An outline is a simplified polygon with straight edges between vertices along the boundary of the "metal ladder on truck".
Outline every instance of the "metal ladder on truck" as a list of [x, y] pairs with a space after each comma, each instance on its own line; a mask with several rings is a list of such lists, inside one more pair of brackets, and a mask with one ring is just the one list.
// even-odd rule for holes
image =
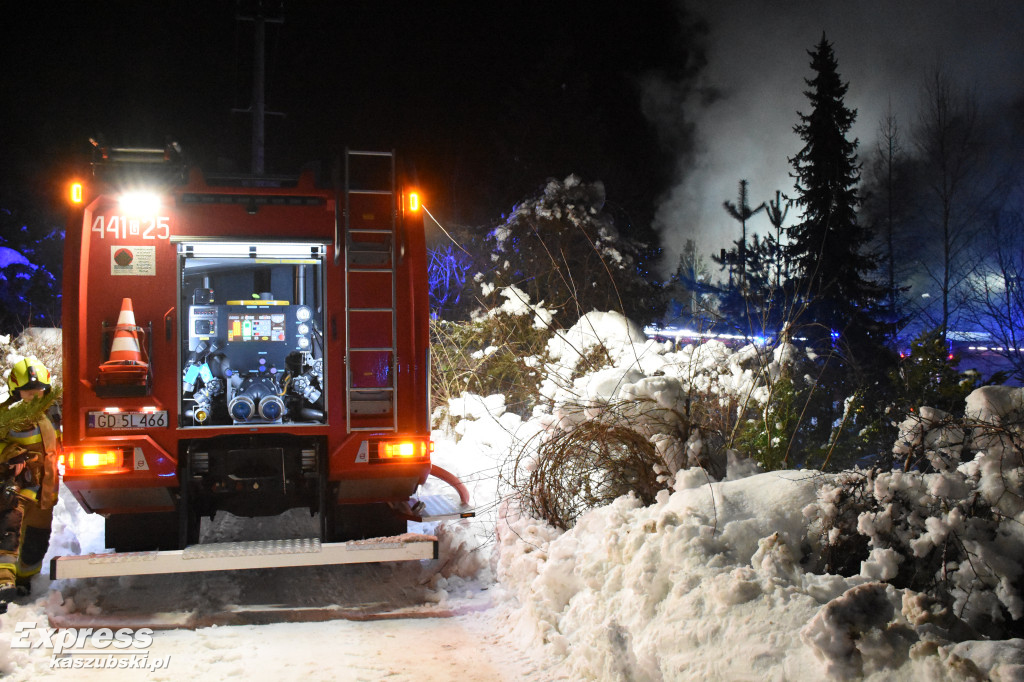
[[395, 191], [395, 160], [393, 152], [354, 151], [346, 149], [344, 175], [345, 301], [346, 427], [348, 431], [398, 431], [397, 394], [396, 246], [397, 213]]

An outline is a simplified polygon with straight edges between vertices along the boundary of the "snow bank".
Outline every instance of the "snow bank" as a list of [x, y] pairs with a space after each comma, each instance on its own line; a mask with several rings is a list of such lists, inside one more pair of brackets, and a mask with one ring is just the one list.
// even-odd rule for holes
[[[513, 603], [507, 619], [523, 642], [539, 643], [563, 660], [562, 671], [572, 679], [627, 680], [837, 679], [918, 680], [963, 679], [970, 670], [1000, 674], [990, 679], [1022, 679], [1020, 640], [987, 642], [948, 609], [919, 593], [894, 587], [865, 574], [845, 577], [808, 571], [817, 561], [817, 541], [800, 508], [811, 506], [833, 477], [776, 471], [660, 495], [658, 503], [644, 508], [629, 496], [582, 516], [572, 530], [561, 533], [537, 520], [509, 514], [499, 521], [497, 577]], [[875, 566], [885, 562], [873, 556]]]
[[[808, 581], [818, 583], [818, 592], [827, 598], [835, 594], [826, 581], [807, 579], [799, 568], [804, 521], [798, 509], [815, 498], [814, 477], [773, 473], [661, 495], [655, 505], [644, 508], [628, 496], [583, 516], [572, 530], [560, 535], [536, 520], [506, 517], [499, 526], [500, 557], [497, 576], [520, 607], [511, 618], [519, 634], [542, 641], [565, 658], [565, 667], [572, 678], [609, 680], [736, 679], [784, 666], [792, 678], [811, 679], [818, 671], [813, 655], [799, 644], [798, 630], [822, 604], [802, 587]], [[743, 655], [723, 658], [722, 651], [744, 651]]]
[[[1023, 413], [1020, 389], [996, 389], [973, 394], [967, 403], [972, 429], [956, 423], [940, 411], [924, 407], [905, 421], [893, 452], [931, 463], [933, 473], [881, 472], [873, 478], [866, 494], [878, 505], [852, 516], [854, 526], [840, 532], [839, 517], [849, 510], [849, 478], [865, 474], [762, 473], [750, 461], [730, 453], [727, 477], [715, 483], [701, 469], [681, 469], [649, 508], [628, 496], [582, 515], [572, 529], [563, 533], [505, 503], [497, 523], [496, 577], [513, 604], [506, 618], [523, 643], [539, 643], [564, 662], [559, 670], [572, 679], [629, 680], [702, 679], [960, 679], [970, 670], [1014, 676], [1020, 668], [1012, 645], [984, 648], [974, 621], [1017, 615], [1020, 584], [1020, 523], [1003, 523], [994, 537], [983, 542], [985, 522], [968, 518], [956, 505], [977, 490], [1015, 515], [1015, 477], [1021, 471], [1013, 441], [998, 436]], [[753, 346], [734, 350], [716, 342], [674, 350], [648, 341], [620, 315], [593, 314], [550, 342], [547, 393], [552, 408], [517, 426], [532, 437], [598, 417], [610, 406], [646, 401], [665, 409], [677, 408], [689, 390], [720, 398], [725, 405], [766, 400], [765, 377], [776, 378], [800, 353], [786, 345], [767, 353]], [[967, 560], [947, 568], [954, 591], [953, 609], [920, 592], [892, 585], [914, 561], [929, 556], [958, 534], [988, 569], [967, 573]], [[853, 535], [869, 543], [862, 561], [846, 576], [822, 571], [823, 555]], [[651, 438], [667, 463], [685, 464], [702, 447], [699, 433], [685, 443], [652, 431]], [[612, 365], [585, 372], [579, 362], [600, 347]], [[995, 484], [996, 460], [1009, 465], [998, 470], [1002, 489]], [[514, 438], [509, 445], [529, 448], [529, 443]]]

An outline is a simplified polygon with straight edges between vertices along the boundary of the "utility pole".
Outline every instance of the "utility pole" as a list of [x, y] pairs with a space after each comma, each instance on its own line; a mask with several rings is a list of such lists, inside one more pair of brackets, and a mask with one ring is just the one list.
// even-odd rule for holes
[[265, 171], [265, 116], [270, 115], [284, 115], [283, 113], [266, 111], [265, 92], [265, 36], [267, 23], [283, 24], [282, 2], [273, 0], [253, 0], [249, 13], [237, 15], [237, 21], [252, 21], [254, 25], [254, 38], [252, 96], [250, 107], [244, 110], [234, 109], [235, 113], [252, 113], [251, 172], [260, 177]]

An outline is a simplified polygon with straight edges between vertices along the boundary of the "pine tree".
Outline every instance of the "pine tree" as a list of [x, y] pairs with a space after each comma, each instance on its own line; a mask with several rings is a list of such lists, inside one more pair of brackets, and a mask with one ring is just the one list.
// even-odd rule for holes
[[875, 267], [876, 256], [866, 251], [871, 235], [857, 220], [859, 165], [857, 158], [857, 139], [849, 140], [847, 135], [856, 117], [856, 111], [845, 106], [844, 99], [849, 85], [840, 79], [832, 46], [823, 34], [821, 41], [810, 54], [814, 77], [806, 82], [810, 89], [804, 92], [811, 104], [810, 114], [798, 113], [800, 121], [793, 129], [805, 144], [791, 160], [796, 191], [795, 204], [803, 210], [803, 220], [791, 229], [789, 252], [797, 294], [805, 300], [807, 315], [815, 326], [804, 333], [819, 344], [831, 338], [842, 338], [845, 346], [858, 354], [878, 331], [874, 321], [875, 309], [883, 293], [881, 287], [865, 278]]
[[691, 325], [695, 328], [709, 327], [713, 312], [709, 295], [717, 291], [711, 281], [711, 275], [707, 264], [701, 255], [694, 240], [687, 239], [679, 256], [676, 270], [670, 279], [666, 290], [668, 320]]
[[752, 208], [748, 203], [747, 180], [741, 179], [739, 183], [738, 200], [736, 204], [728, 201], [723, 202], [723, 206], [729, 215], [741, 224], [741, 240], [737, 243], [739, 251], [739, 280], [738, 285], [741, 290], [745, 289], [747, 266], [747, 220], [766, 208], [764, 203]]
[[[788, 276], [787, 254], [781, 243], [782, 226], [788, 212], [790, 200], [777, 190], [775, 202], [763, 202], [755, 208], [748, 206], [747, 181], [741, 180], [737, 205], [727, 201], [723, 204], [728, 214], [742, 224], [741, 240], [733, 242], [733, 248], [721, 250], [720, 255], [711, 256], [713, 261], [729, 271], [728, 283], [718, 286], [719, 313], [733, 332], [757, 336], [777, 334], [790, 318], [790, 298], [782, 280]], [[748, 238], [746, 221], [764, 209], [776, 233], [762, 238], [755, 232]]]
[[766, 203], [769, 220], [775, 229], [775, 235], [773, 240], [774, 256], [772, 260], [774, 267], [774, 289], [781, 290], [782, 279], [788, 279], [788, 271], [787, 254], [782, 240], [783, 226], [792, 203], [790, 199], [780, 191], [776, 190], [774, 202], [770, 200]]

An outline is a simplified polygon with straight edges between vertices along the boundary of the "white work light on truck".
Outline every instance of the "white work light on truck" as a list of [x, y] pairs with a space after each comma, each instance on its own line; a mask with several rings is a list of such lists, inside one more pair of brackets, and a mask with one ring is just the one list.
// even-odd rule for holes
[[120, 208], [125, 215], [142, 216], [156, 215], [159, 211], [161, 206], [161, 198], [157, 193], [140, 191], [138, 192], [129, 192], [121, 195], [119, 199]]

